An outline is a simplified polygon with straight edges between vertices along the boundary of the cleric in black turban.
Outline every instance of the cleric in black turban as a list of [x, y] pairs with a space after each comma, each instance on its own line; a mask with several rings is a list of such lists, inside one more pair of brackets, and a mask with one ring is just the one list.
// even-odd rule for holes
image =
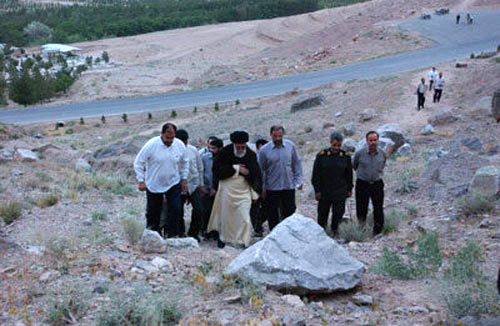
[[230, 139], [232, 143], [239, 143], [237, 144], [247, 143], [249, 139], [249, 136], [247, 132], [243, 131], [235, 131], [230, 135]]

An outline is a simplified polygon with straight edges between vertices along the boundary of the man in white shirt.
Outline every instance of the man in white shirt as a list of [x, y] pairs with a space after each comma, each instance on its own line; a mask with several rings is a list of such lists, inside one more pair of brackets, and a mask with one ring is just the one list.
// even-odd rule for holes
[[445, 84], [445, 79], [442, 72], [439, 72], [439, 74], [435, 81], [435, 85], [434, 90], [435, 90], [433, 100], [434, 103], [439, 103]]
[[[200, 241], [198, 234], [201, 230], [203, 223], [202, 219], [203, 215], [201, 196], [200, 192], [204, 194], [203, 183], [204, 170], [199, 151], [192, 145], [188, 144], [189, 135], [187, 131], [183, 129], [179, 129], [176, 133], [176, 137], [182, 141], [186, 146], [189, 164], [189, 170], [187, 182], [188, 188], [188, 192], [184, 200], [184, 197], [182, 203], [183, 204], [187, 201], [192, 205], [191, 221], [188, 233], [188, 236], [192, 237]], [[181, 231], [183, 234], [184, 218], [184, 209], [182, 209], [182, 218]]]
[[429, 84], [429, 90], [432, 91], [433, 89], [433, 84], [438, 75], [438, 72], [437, 72], [435, 67], [431, 67], [433, 68], [428, 72]]
[[160, 222], [162, 207], [165, 198], [167, 204], [168, 214], [167, 224], [164, 231], [169, 238], [181, 235], [180, 227], [181, 213], [181, 192], [187, 192], [188, 162], [188, 158], [185, 145], [179, 139], [175, 138], [177, 127], [171, 123], [165, 123], [162, 128], [161, 135], [154, 137], [147, 142], [139, 152], [136, 157], [134, 163], [134, 168], [140, 191], [146, 191], [147, 205], [146, 212], [147, 228], [161, 233], [160, 226]]

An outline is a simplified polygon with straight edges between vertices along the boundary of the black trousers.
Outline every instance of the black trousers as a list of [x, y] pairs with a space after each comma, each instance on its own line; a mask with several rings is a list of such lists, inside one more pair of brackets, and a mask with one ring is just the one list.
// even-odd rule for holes
[[[189, 227], [188, 236], [197, 237], [203, 226], [203, 210], [200, 189], [196, 188], [192, 193], [186, 196], [182, 203], [184, 205], [188, 199], [192, 207], [191, 222]], [[182, 218], [181, 228], [181, 232], [185, 233], [184, 218]], [[182, 206], [182, 216], [184, 216], [184, 206]]]
[[368, 210], [369, 201], [371, 198], [374, 211], [373, 213], [374, 217], [374, 228], [373, 230], [374, 234], [382, 233], [384, 222], [383, 202], [384, 200], [384, 184], [382, 180], [379, 180], [372, 183], [357, 179], [356, 182], [355, 190], [356, 208], [357, 218], [360, 224], [364, 224], [366, 221]]
[[166, 193], [153, 193], [148, 190], [146, 192], [147, 199], [146, 212], [147, 228], [160, 233], [161, 235], [160, 223], [164, 199], [166, 200], [167, 210], [167, 216], [166, 225], [164, 229], [167, 236], [172, 237], [180, 235], [181, 207], [181, 186], [180, 183], [170, 188]]
[[270, 230], [271, 231], [276, 225], [280, 223], [280, 209], [281, 207], [283, 219], [295, 213], [296, 208], [295, 201], [295, 189], [290, 190], [278, 190], [280, 191], [268, 190], [266, 192], [266, 201], [268, 222]]
[[201, 196], [202, 207], [202, 211], [201, 224], [202, 222], [201, 229], [202, 233], [206, 233], [211, 213], [212, 210], [215, 197], [211, 196], [207, 193]]
[[422, 93], [417, 93], [418, 97], [418, 109], [423, 108], [424, 108], [425, 98], [424, 94]]
[[442, 93], [442, 89], [435, 89], [433, 100], [434, 103], [438, 102], [439, 104], [440, 100]]
[[326, 230], [327, 229], [328, 221], [330, 210], [332, 211], [332, 216], [331, 229], [333, 233], [337, 233], [338, 227], [340, 223], [345, 212], [345, 198], [341, 199], [324, 200], [322, 199], [318, 201], [318, 224]]
[[267, 220], [266, 213], [266, 201], [262, 200], [262, 198], [260, 198], [254, 203], [252, 203], [250, 213], [251, 220], [253, 228], [255, 232], [259, 233], [263, 232], [263, 228], [262, 224]]

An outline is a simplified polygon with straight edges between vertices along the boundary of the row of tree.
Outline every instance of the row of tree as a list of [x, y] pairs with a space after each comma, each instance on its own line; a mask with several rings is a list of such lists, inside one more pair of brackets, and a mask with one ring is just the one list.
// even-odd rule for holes
[[[9, 0], [2, 6], [0, 3], [0, 42], [23, 46], [37, 41], [69, 43], [78, 41], [93, 40], [108, 37], [133, 35], [162, 30], [207, 24], [270, 18], [298, 14], [317, 10], [325, 5], [325, 1], [317, 0], [165, 0], [97, 0], [82, 4], [76, 3], [70, 6], [66, 5], [54, 5], [20, 4], [15, 7], [16, 0]], [[364, 0], [343, 0], [352, 3]]]

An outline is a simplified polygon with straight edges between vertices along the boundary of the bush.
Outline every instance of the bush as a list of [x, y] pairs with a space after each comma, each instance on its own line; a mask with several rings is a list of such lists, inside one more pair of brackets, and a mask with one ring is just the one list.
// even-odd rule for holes
[[123, 113], [121, 117], [122, 121], [125, 123], [127, 123], [128, 119], [128, 117], [126, 113]]
[[94, 211], [91, 216], [92, 220], [95, 221], [102, 221], [106, 219], [107, 217], [107, 212], [103, 211]]
[[106, 119], [104, 115], [101, 116], [101, 121], [103, 125], [106, 124]]
[[74, 133], [74, 130], [71, 128], [69, 128], [65, 130], [65, 134], [66, 134], [70, 135]]
[[105, 51], [103, 51], [101, 56], [102, 60], [106, 63], [109, 63], [109, 54]]
[[52, 29], [46, 25], [37, 21], [33, 21], [23, 29], [24, 34], [28, 42], [36, 42], [44, 40], [50, 40], [52, 36]]
[[22, 215], [22, 211], [23, 207], [22, 203], [21, 203], [17, 201], [10, 201], [0, 206], [0, 215], [3, 219], [6, 224], [9, 224], [13, 222]]
[[391, 213], [385, 215], [383, 230], [384, 233], [388, 233], [393, 232], [398, 230], [398, 225], [399, 227], [400, 222], [406, 220], [407, 216], [401, 212], [394, 209], [390, 212]]
[[418, 214], [418, 208], [414, 205], [409, 204], [406, 208], [407, 210], [408, 215], [412, 217], [416, 217]]
[[216, 102], [214, 106], [214, 111], [217, 111], [215, 112], [219, 111], [220, 108], [218, 102]]
[[476, 192], [468, 194], [461, 200], [460, 205], [461, 211], [463, 215], [468, 216], [477, 215], [486, 213], [493, 212], [495, 208], [495, 202], [492, 198], [488, 197]]
[[153, 116], [152, 117], [152, 113], [148, 112], [147, 117], [148, 120], [152, 120]]
[[84, 125], [85, 124], [84, 119], [85, 118], [81, 117], [79, 123], [81, 124], [79, 125]]
[[49, 195], [45, 195], [38, 199], [35, 204], [39, 207], [42, 208], [53, 206], [58, 203], [59, 197], [55, 194], [47, 194]]
[[356, 242], [363, 242], [370, 238], [370, 225], [366, 224], [364, 226], [360, 225], [357, 221], [349, 220], [350, 221], [342, 222], [339, 226], [338, 231], [339, 233], [339, 237], [343, 239], [347, 242], [355, 241]]
[[177, 117], [177, 113], [176, 110], [172, 110], [171, 113], [170, 117], [172, 118], [176, 118]]
[[395, 252], [391, 252], [386, 248], [384, 248], [382, 257], [378, 259], [372, 268], [372, 272], [384, 274], [401, 279], [420, 279], [438, 271], [439, 268], [442, 264], [442, 256], [439, 244], [438, 233], [433, 233], [421, 235], [417, 241], [418, 250], [414, 251], [407, 247], [405, 251], [407, 257], [406, 261], [399, 255]]
[[123, 219], [122, 222], [123, 231], [126, 239], [130, 244], [134, 245], [138, 243], [141, 238], [145, 228], [142, 222], [137, 220], [135, 217], [128, 216]]

